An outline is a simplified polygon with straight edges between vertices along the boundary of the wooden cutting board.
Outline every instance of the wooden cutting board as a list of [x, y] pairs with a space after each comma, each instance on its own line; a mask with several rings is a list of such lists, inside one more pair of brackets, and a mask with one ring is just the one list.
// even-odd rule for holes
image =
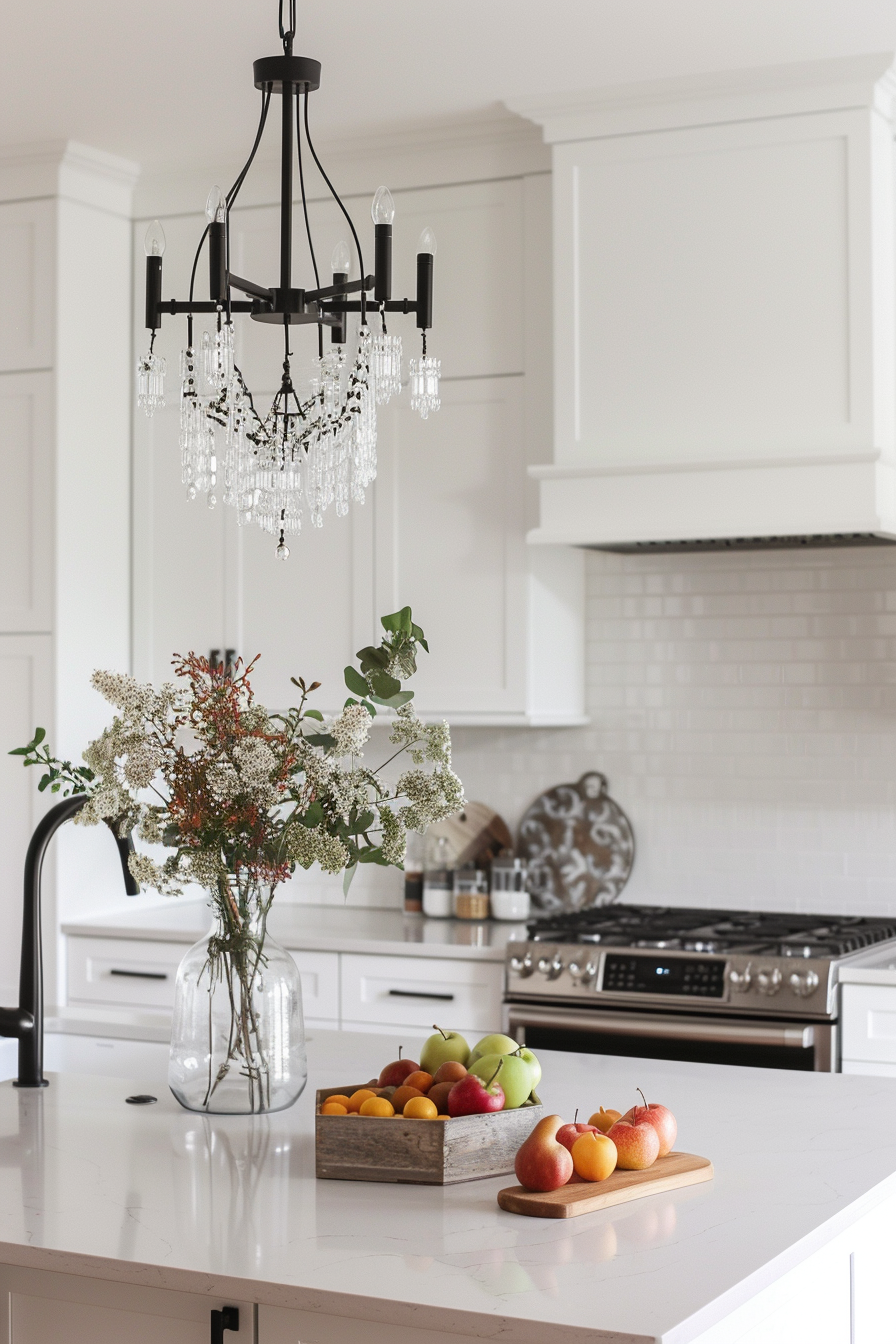
[[499, 1206], [506, 1211], [536, 1217], [565, 1218], [573, 1217], [651, 1195], [710, 1180], [714, 1174], [711, 1160], [686, 1153], [671, 1152], [644, 1171], [616, 1170], [603, 1182], [581, 1182], [576, 1180], [556, 1190], [548, 1192], [531, 1192], [518, 1185], [500, 1190], [497, 1196]]

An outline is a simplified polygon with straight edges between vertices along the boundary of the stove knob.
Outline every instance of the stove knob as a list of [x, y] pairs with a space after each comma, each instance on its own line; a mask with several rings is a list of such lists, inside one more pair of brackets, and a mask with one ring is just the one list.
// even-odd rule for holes
[[731, 968], [728, 973], [728, 979], [733, 989], [737, 992], [744, 992], [748, 991], [752, 982], [752, 975], [750, 963], [741, 971]]
[[819, 985], [819, 977], [812, 969], [801, 972], [793, 972], [789, 977], [789, 983], [793, 991], [798, 997], [805, 998], [811, 996]]
[[513, 955], [510, 960], [510, 967], [512, 972], [518, 975], [522, 978], [526, 978], [533, 973], [535, 968], [531, 953], [527, 952], [521, 959], [518, 955]]
[[567, 968], [572, 979], [579, 984], [584, 987], [594, 982], [597, 974], [597, 967], [594, 962], [589, 961], [582, 965], [574, 960], [569, 963]]
[[552, 980], [557, 979], [564, 969], [564, 963], [559, 955], [555, 954], [553, 958], [545, 957], [540, 958], [538, 962], [538, 969], [547, 979]]
[[757, 987], [760, 993], [770, 996], [779, 992], [782, 984], [782, 974], [778, 968], [761, 968], [757, 974]]

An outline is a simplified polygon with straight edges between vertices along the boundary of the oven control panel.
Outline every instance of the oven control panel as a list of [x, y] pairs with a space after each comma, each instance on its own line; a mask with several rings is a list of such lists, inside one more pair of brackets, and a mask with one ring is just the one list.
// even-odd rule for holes
[[673, 958], [641, 954], [634, 956], [623, 954], [607, 953], [605, 957], [601, 990], [612, 992], [659, 994], [709, 999], [723, 999], [725, 992], [725, 960], [704, 958], [691, 960], [678, 957]]

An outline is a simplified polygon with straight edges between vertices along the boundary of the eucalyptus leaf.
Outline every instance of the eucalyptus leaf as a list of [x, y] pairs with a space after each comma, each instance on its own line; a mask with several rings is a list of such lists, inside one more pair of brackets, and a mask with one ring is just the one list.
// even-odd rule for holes
[[325, 717], [321, 711], [314, 709], [308, 709], [304, 711], [304, 717], [311, 718], [323, 722]]
[[305, 734], [304, 739], [309, 745], [316, 746], [321, 746], [326, 749], [330, 749], [336, 745], [336, 739], [331, 734], [325, 733]]
[[401, 685], [400, 681], [386, 672], [379, 669], [371, 671], [370, 678], [371, 687], [377, 695], [387, 700], [401, 691]]
[[348, 689], [355, 694], [363, 697], [368, 694], [368, 686], [366, 680], [357, 669], [350, 665], [345, 667], [344, 672], [344, 677], [345, 683]]
[[381, 624], [387, 632], [411, 634], [413, 625], [411, 607], [407, 606], [399, 611], [385, 616], [381, 618]]
[[357, 861], [345, 869], [343, 873], [343, 895], [347, 896], [354, 877], [357, 870]]
[[38, 727], [35, 731], [34, 737], [32, 743], [33, 746], [40, 744], [46, 736], [46, 732], [44, 728]]

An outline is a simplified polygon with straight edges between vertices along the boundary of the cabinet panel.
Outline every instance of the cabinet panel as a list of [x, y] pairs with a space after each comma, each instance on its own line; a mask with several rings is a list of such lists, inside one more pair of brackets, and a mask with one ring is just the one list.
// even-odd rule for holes
[[[4, 927], [15, 932], [0, 943], [0, 1003], [17, 1003], [19, 947], [18, 940], [22, 909], [21, 876], [28, 844], [42, 804], [37, 793], [35, 771], [22, 768], [21, 758], [8, 756], [8, 750], [29, 741], [36, 726], [43, 726], [51, 736], [53, 728], [53, 697], [52, 640], [50, 636], [0, 636], [0, 740], [5, 745], [0, 754], [0, 853], [3, 857], [6, 877], [0, 898], [0, 914]], [[53, 928], [52, 884], [44, 881], [45, 910], [44, 928]], [[52, 941], [48, 936], [45, 956], [52, 959]], [[47, 970], [47, 984], [52, 985], [51, 971]]]
[[499, 1030], [503, 981], [503, 965], [498, 963], [426, 958], [342, 955], [342, 1021], [345, 1029], [373, 1029], [373, 1024], [418, 1028], [428, 1034], [435, 1013], [464, 1026], [460, 1028], [484, 1032]]
[[617, 465], [775, 458], [876, 447], [872, 425], [869, 332], [869, 221], [858, 195], [867, 179], [867, 113], [834, 113], [585, 141], [559, 146], [555, 152], [555, 279], [556, 461]]
[[[342, 672], [359, 646], [354, 630], [354, 573], [356, 537], [364, 531], [352, 514], [339, 519], [331, 507], [320, 530], [307, 523], [300, 536], [287, 538], [291, 554], [285, 562], [275, 557], [276, 539], [254, 526], [240, 529], [235, 541], [239, 549], [238, 576], [238, 608], [232, 644], [248, 659], [261, 655], [252, 681], [259, 700], [270, 708], [283, 709], [296, 702], [297, 693], [290, 681], [291, 676], [322, 683], [309, 704], [326, 712], [340, 709], [347, 695]], [[236, 531], [235, 515], [230, 509], [224, 525]], [[372, 566], [368, 541], [366, 570]]]
[[0, 371], [49, 368], [53, 365], [55, 326], [54, 316], [55, 256], [55, 204], [48, 199], [0, 204], [0, 293], [4, 297], [0, 309]]
[[523, 512], [524, 462], [521, 429], [522, 378], [467, 380], [443, 385], [441, 411], [423, 423], [403, 400], [389, 407], [380, 434], [380, 468], [376, 485], [376, 607], [382, 613], [410, 604], [430, 643], [432, 655], [422, 654], [414, 683], [417, 707], [423, 712], [524, 712], [526, 681], [526, 562]]
[[253, 1304], [234, 1300], [224, 1301], [209, 1296], [134, 1286], [98, 1279], [4, 1266], [0, 1268], [0, 1296], [2, 1303], [0, 1337], [7, 1344], [48, 1344], [49, 1340], [75, 1344], [209, 1344], [212, 1311], [226, 1305], [238, 1307], [239, 1330], [225, 1334], [227, 1341], [255, 1340]]
[[303, 1010], [306, 1023], [326, 1024], [331, 1027], [338, 1026], [340, 1008], [339, 997], [340, 970], [338, 953], [289, 950], [301, 974]]
[[68, 937], [67, 945], [68, 1003], [114, 1004], [131, 1007], [173, 1008], [177, 968], [187, 949], [186, 945], [130, 939], [82, 938]]
[[53, 588], [53, 523], [54, 511], [52, 453], [52, 374], [44, 373], [0, 375], [0, 475], [7, 504], [0, 534], [0, 632], [50, 631], [52, 624]]
[[841, 1052], [844, 1059], [896, 1064], [896, 987], [845, 984], [841, 989], [842, 1021]]

